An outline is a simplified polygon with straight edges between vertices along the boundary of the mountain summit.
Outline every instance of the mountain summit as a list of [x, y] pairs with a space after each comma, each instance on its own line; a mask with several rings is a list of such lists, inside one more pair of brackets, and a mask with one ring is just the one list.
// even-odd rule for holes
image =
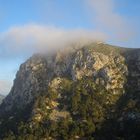
[[15, 79], [14, 84], [8, 96], [4, 99], [2, 104], [0, 107], [0, 131], [2, 128], [1, 138], [30, 139], [59, 139], [68, 139], [75, 140], [73, 139], [90, 140], [88, 139], [103, 140], [112, 139], [116, 140], [129, 138], [131, 140], [140, 138], [138, 133], [140, 129], [140, 97], [139, 93], [140, 89], [140, 49], [130, 49], [113, 46], [99, 42], [79, 47], [71, 47], [64, 49], [62, 49], [52, 54], [43, 55], [39, 54], [34, 55], [21, 65]]

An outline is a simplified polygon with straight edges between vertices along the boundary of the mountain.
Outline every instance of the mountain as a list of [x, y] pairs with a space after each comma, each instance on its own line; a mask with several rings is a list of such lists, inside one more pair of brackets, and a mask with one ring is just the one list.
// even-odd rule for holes
[[92, 43], [80, 47], [74, 46], [59, 50], [51, 54], [35, 54], [20, 66], [19, 72], [18, 70], [14, 84], [8, 96], [3, 101], [0, 107], [0, 128], [1, 132], [0, 137], [2, 139], [25, 139], [62, 140], [60, 139], [71, 140], [77, 139], [84, 140], [127, 140], [140, 139], [140, 91], [140, 49], [130, 49], [113, 46], [103, 43]]
[[0, 103], [1, 105], [3, 98], [4, 100], [4, 96], [2, 95], [0, 95]]

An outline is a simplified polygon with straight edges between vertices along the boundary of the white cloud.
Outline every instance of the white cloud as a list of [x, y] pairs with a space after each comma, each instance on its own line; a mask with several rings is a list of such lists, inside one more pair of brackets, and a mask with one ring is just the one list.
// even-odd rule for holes
[[92, 18], [96, 24], [96, 29], [94, 30], [78, 29], [69, 29], [71, 30], [51, 26], [34, 24], [29, 24], [22, 26], [12, 27], [6, 31], [2, 33], [0, 33], [0, 57], [7, 57], [8, 55], [9, 59], [11, 56], [18, 57], [27, 54], [27, 52], [30, 56], [32, 53], [44, 50], [48, 51], [52, 51], [65, 46], [65, 48], [68, 44], [75, 43], [86, 43], [90, 41], [104, 41], [109, 40], [117, 42], [123, 41], [127, 41], [127, 39], [130, 39], [133, 35], [131, 28], [126, 21], [123, 16], [122, 16], [116, 12], [116, 9], [114, 0], [83, 0], [87, 3], [90, 8], [91, 14], [93, 15]]
[[57, 49], [61, 47], [66, 47], [71, 43], [81, 43], [83, 44], [92, 41], [105, 41], [107, 36], [103, 33], [96, 31], [87, 30], [81, 29], [77, 29], [69, 30], [53, 27], [49, 26], [45, 26], [34, 24], [30, 24], [26, 25], [17, 27], [13, 27], [8, 30], [5, 32], [0, 34], [0, 46], [4, 47], [2, 48], [1, 49], [1, 57], [3, 54], [5, 55], [9, 54], [9, 56], [14, 55], [20, 55], [20, 54], [32, 52], [45, 50], [48, 51], [52, 51]]

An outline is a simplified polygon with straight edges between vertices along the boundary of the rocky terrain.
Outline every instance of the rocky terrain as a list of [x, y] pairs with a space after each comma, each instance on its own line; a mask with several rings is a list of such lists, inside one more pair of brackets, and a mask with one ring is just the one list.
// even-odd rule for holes
[[[5, 124], [9, 126], [3, 130], [3, 134], [0, 134], [1, 138], [11, 138], [16, 139], [20, 137], [24, 140], [26, 136], [31, 139], [83, 139], [113, 139], [117, 140], [124, 139], [131, 140], [140, 138], [138, 132], [140, 129], [140, 93], [139, 95], [140, 87], [140, 49], [130, 49], [112, 46], [104, 43], [93, 43], [85, 46], [75, 47], [75, 46], [60, 50], [52, 54], [43, 55], [39, 54], [34, 55], [21, 65], [15, 79], [14, 84], [8, 96], [4, 99], [2, 104], [0, 107], [1, 129]], [[16, 128], [11, 127], [11, 125], [16, 123]], [[58, 128], [60, 128], [64, 131], [59, 131]], [[26, 133], [22, 135], [24, 130]], [[25, 122], [22, 125], [21, 122]], [[38, 128], [39, 132], [37, 133]], [[22, 127], [22, 129], [18, 128]]]

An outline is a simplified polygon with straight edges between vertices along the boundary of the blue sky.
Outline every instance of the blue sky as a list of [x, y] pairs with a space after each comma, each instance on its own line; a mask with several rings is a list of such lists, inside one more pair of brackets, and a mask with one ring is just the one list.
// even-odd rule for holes
[[[0, 94], [7, 94], [10, 89], [12, 82], [19, 67], [32, 53], [34, 51], [29, 51], [31, 53], [27, 53], [27, 49], [24, 45], [28, 46], [28, 42], [26, 36], [30, 35], [31, 38], [33, 33], [43, 33], [45, 39], [45, 31], [47, 32], [51, 25], [53, 28], [53, 34], [61, 32], [63, 35], [72, 30], [72, 33], [75, 33], [75, 30], [80, 30], [86, 35], [89, 31], [100, 30], [98, 31], [110, 37], [106, 38], [106, 42], [116, 45], [127, 47], [140, 47], [140, 27], [139, 29], [140, 21], [140, 0], [78, 0], [11, 0], [0, 0], [0, 38], [1, 36], [0, 45], [0, 90]], [[116, 23], [111, 20], [116, 17], [120, 22]], [[17, 45], [21, 46], [22, 50], [17, 50]], [[131, 33], [130, 37], [126, 38], [126, 34], [128, 34]], [[107, 22], [103, 18], [106, 18], [111, 21]], [[39, 36], [33, 36], [33, 38], [38, 39]], [[40, 38], [37, 44], [41, 43]], [[21, 31], [24, 34], [19, 35]], [[120, 39], [120, 37], [127, 39]], [[32, 30], [29, 32], [29, 28]], [[43, 28], [45, 30], [42, 32]], [[79, 35], [77, 31], [76, 34]], [[19, 39], [17, 43], [15, 42]], [[30, 44], [33, 45], [31, 41]], [[109, 10], [105, 8], [111, 9]], [[121, 35], [122, 32], [123, 37]], [[19, 40], [21, 41], [19, 44]], [[120, 31], [117, 30], [120, 29]], [[16, 38], [13, 37], [16, 36]]]

